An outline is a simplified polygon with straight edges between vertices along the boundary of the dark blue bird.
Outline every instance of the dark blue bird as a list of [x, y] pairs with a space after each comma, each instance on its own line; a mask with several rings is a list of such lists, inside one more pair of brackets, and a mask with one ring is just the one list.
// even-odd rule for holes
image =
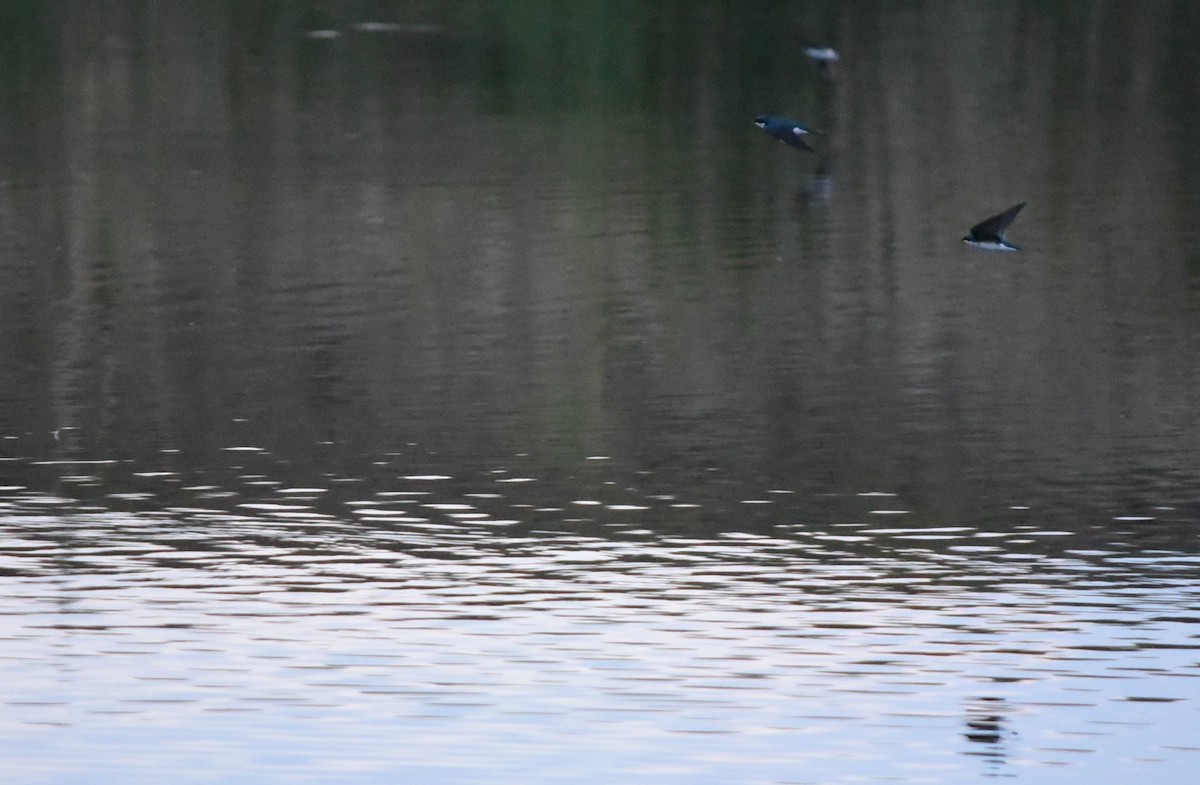
[[761, 115], [755, 119], [754, 124], [776, 139], [798, 149], [810, 151], [815, 151], [803, 138], [814, 131], [810, 128], [796, 121], [781, 117], [768, 115]]
[[987, 250], [1006, 251], [1014, 251], [1019, 250], [1017, 246], [1007, 242], [1004, 236], [1004, 232], [1024, 207], [1026, 203], [1022, 202], [996, 215], [990, 217], [972, 227], [967, 235], [962, 238], [963, 242], [974, 247]]

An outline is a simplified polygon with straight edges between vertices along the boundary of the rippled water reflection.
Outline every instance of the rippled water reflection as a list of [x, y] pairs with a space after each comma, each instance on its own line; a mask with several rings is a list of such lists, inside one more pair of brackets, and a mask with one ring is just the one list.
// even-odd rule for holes
[[[1160, 782], [1185, 782], [1197, 760], [1195, 681], [1200, 675], [1200, 556], [1135, 544], [1142, 529], [1193, 526], [1129, 515], [1127, 540], [1098, 547], [1089, 534], [1045, 527], [1034, 510], [1002, 510], [991, 525], [939, 525], [889, 491], [816, 499], [765, 486], [738, 500], [698, 484], [695, 496], [654, 493], [654, 478], [592, 460], [563, 486], [504, 466], [463, 476], [397, 473], [390, 481], [313, 483], [301, 488], [252, 472], [236, 487], [198, 484], [170, 471], [134, 471], [145, 490], [95, 500], [6, 487], [0, 512], [3, 570], [9, 607], [3, 618], [4, 758], [17, 761], [22, 782], [55, 781], [78, 766], [53, 753], [69, 737], [73, 759], [87, 758], [90, 781], [125, 781], [132, 749], [137, 768], [183, 783], [245, 778], [305, 782], [422, 780], [444, 782], [572, 781], [749, 782], [965, 781], [985, 774], [1051, 782], [1068, 766], [1073, 780], [1119, 781], [1148, 773]], [[72, 465], [64, 486], [87, 484], [89, 465]]]
[[[0, 540], [0, 780], [51, 785], [140, 782], [845, 784], [862, 782], [1193, 783], [1200, 758], [1200, 502], [1200, 235], [1200, 86], [1195, 3], [748, 3], [724, 0], [549, 3], [532, 0], [429, 2], [43, 3], [9, 0], [0, 18]], [[957, 242], [969, 225], [1017, 200], [1029, 203], [1010, 233], [1021, 254], [976, 254]], [[813, 156], [778, 146], [750, 123], [763, 111], [794, 115], [822, 130]], [[797, 49], [801, 31], [843, 52], [836, 75], [816, 70]]]

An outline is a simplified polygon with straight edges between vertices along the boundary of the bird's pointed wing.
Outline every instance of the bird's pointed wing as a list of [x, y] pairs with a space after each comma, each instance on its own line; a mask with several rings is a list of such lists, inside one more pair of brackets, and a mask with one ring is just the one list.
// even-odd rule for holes
[[804, 138], [805, 133], [798, 125], [792, 125], [777, 137], [782, 141], [795, 148], [808, 151], [815, 151]]
[[983, 237], [999, 236], [1012, 222], [1027, 203], [1022, 202], [996, 215], [990, 217], [972, 227], [970, 231], [972, 236]]

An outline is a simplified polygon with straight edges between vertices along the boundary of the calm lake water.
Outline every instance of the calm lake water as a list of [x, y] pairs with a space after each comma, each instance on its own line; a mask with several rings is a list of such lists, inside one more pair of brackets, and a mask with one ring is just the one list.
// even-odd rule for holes
[[[838, 783], [1193, 783], [1200, 763], [1200, 146], [1200, 11], [1193, 3], [885, 3], [586, 2], [46, 3], [13, 1], [0, 14], [0, 728], [2, 779], [16, 783], [615, 783], [823, 785]], [[958, 242], [970, 225], [1021, 200], [1029, 204], [1007, 233], [1021, 253], [981, 253]], [[796, 117], [821, 130], [808, 154], [775, 143], [751, 123], [762, 112]], [[829, 73], [804, 60], [800, 38], [838, 47], [843, 60]]]

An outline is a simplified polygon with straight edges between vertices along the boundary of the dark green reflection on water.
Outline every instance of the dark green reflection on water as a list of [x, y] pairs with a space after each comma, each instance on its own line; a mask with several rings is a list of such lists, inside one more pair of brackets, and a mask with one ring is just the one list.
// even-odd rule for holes
[[[45, 449], [79, 455], [147, 455], [173, 447], [201, 465], [247, 439], [317, 470], [333, 441], [347, 461], [418, 441], [452, 457], [531, 452], [554, 464], [606, 452], [633, 466], [720, 466], [794, 486], [817, 488], [903, 487], [940, 499], [947, 509], [1068, 488], [1141, 497], [1140, 477], [1191, 477], [1197, 448], [1194, 253], [1200, 163], [1193, 143], [1197, 15], [1191, 5], [995, 4], [484, 3], [257, 3], [5, 6], [0, 268], [3, 429]], [[1015, 258], [965, 254], [956, 241], [970, 222], [1021, 198], [1031, 203], [1013, 233], [1028, 250]], [[764, 110], [794, 115], [822, 130], [821, 155], [802, 155], [766, 140], [749, 121]], [[799, 55], [800, 35], [839, 46], [845, 61], [830, 79]]]

